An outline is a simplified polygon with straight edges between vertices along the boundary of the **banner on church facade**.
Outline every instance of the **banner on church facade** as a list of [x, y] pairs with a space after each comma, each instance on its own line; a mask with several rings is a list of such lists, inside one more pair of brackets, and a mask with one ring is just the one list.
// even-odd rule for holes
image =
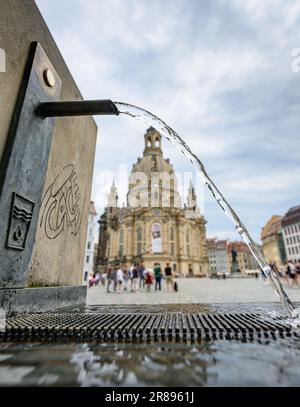
[[152, 250], [153, 254], [157, 253], [161, 253], [162, 249], [161, 234], [161, 224], [159, 223], [154, 223], [152, 226]]

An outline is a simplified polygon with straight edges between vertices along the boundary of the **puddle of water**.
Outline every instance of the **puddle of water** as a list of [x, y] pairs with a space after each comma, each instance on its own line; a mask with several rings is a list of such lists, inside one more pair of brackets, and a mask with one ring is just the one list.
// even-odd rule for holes
[[290, 338], [282, 340], [272, 341], [267, 344], [220, 341], [192, 344], [176, 343], [120, 344], [107, 343], [101, 344], [59, 344], [51, 345], [35, 343], [30, 346], [23, 345], [23, 349], [17, 344], [5, 344], [6, 348], [2, 350], [4, 344], [0, 344], [0, 355], [8, 350], [13, 355], [10, 359], [0, 362], [0, 385], [63, 386], [80, 386], [84, 387], [101, 386], [209, 386], [300, 386], [300, 342]]

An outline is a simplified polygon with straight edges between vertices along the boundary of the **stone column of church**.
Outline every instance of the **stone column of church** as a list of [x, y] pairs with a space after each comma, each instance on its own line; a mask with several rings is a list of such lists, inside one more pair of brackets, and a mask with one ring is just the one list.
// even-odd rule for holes
[[117, 257], [118, 259], [119, 255], [119, 237], [120, 229], [118, 229], [115, 233], [115, 257]]
[[115, 257], [115, 232], [116, 231], [112, 230], [111, 235], [111, 257], [114, 261]]
[[145, 250], [147, 254], [147, 256], [151, 255], [152, 250], [151, 243], [151, 222], [147, 221], [146, 223], [145, 221]]
[[126, 238], [125, 239], [126, 243], [125, 248], [126, 246], [125, 252], [126, 250], [126, 254], [125, 254], [128, 260], [131, 256], [130, 249], [130, 242], [131, 238], [130, 231], [130, 227], [129, 223], [126, 223], [125, 226], [125, 234]]
[[132, 250], [133, 240], [134, 240], [133, 237], [132, 227], [128, 226], [126, 230], [127, 238], [127, 255], [128, 259], [131, 259], [133, 256], [133, 248]]
[[168, 223], [162, 223], [162, 237], [161, 235], [162, 241], [162, 252], [163, 252], [165, 256], [169, 256], [168, 243], [169, 239], [168, 232]]
[[178, 219], [176, 227], [177, 236], [178, 248], [178, 252], [177, 250], [178, 256], [178, 269], [179, 273], [183, 273], [183, 267], [182, 260], [183, 252], [182, 247], [183, 249], [182, 234], [182, 228], [180, 220]]
[[200, 236], [202, 244], [201, 247], [201, 255], [202, 269], [205, 274], [209, 273], [208, 272], [208, 258], [206, 242], [206, 231], [204, 221], [202, 218], [201, 225], [201, 234]]
[[136, 255], [136, 250], [135, 252], [136, 244], [136, 223], [134, 218], [132, 222], [131, 239], [131, 245], [130, 249], [132, 257], [135, 257]]

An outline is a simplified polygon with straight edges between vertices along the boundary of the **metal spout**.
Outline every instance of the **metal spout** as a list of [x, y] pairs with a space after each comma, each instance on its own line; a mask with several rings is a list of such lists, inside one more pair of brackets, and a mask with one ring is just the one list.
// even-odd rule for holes
[[50, 117], [56, 117], [79, 116], [102, 115], [119, 115], [119, 112], [115, 104], [110, 100], [94, 100], [90, 101], [68, 101], [50, 102], [40, 103], [36, 109], [36, 114], [41, 117], [45, 118]]

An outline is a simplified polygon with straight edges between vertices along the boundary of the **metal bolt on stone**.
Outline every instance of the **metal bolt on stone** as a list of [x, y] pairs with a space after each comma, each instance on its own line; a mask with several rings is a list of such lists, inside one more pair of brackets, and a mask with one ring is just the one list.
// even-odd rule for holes
[[46, 84], [50, 87], [54, 87], [55, 85], [55, 78], [51, 70], [49, 69], [48, 69], [44, 71], [44, 79]]

